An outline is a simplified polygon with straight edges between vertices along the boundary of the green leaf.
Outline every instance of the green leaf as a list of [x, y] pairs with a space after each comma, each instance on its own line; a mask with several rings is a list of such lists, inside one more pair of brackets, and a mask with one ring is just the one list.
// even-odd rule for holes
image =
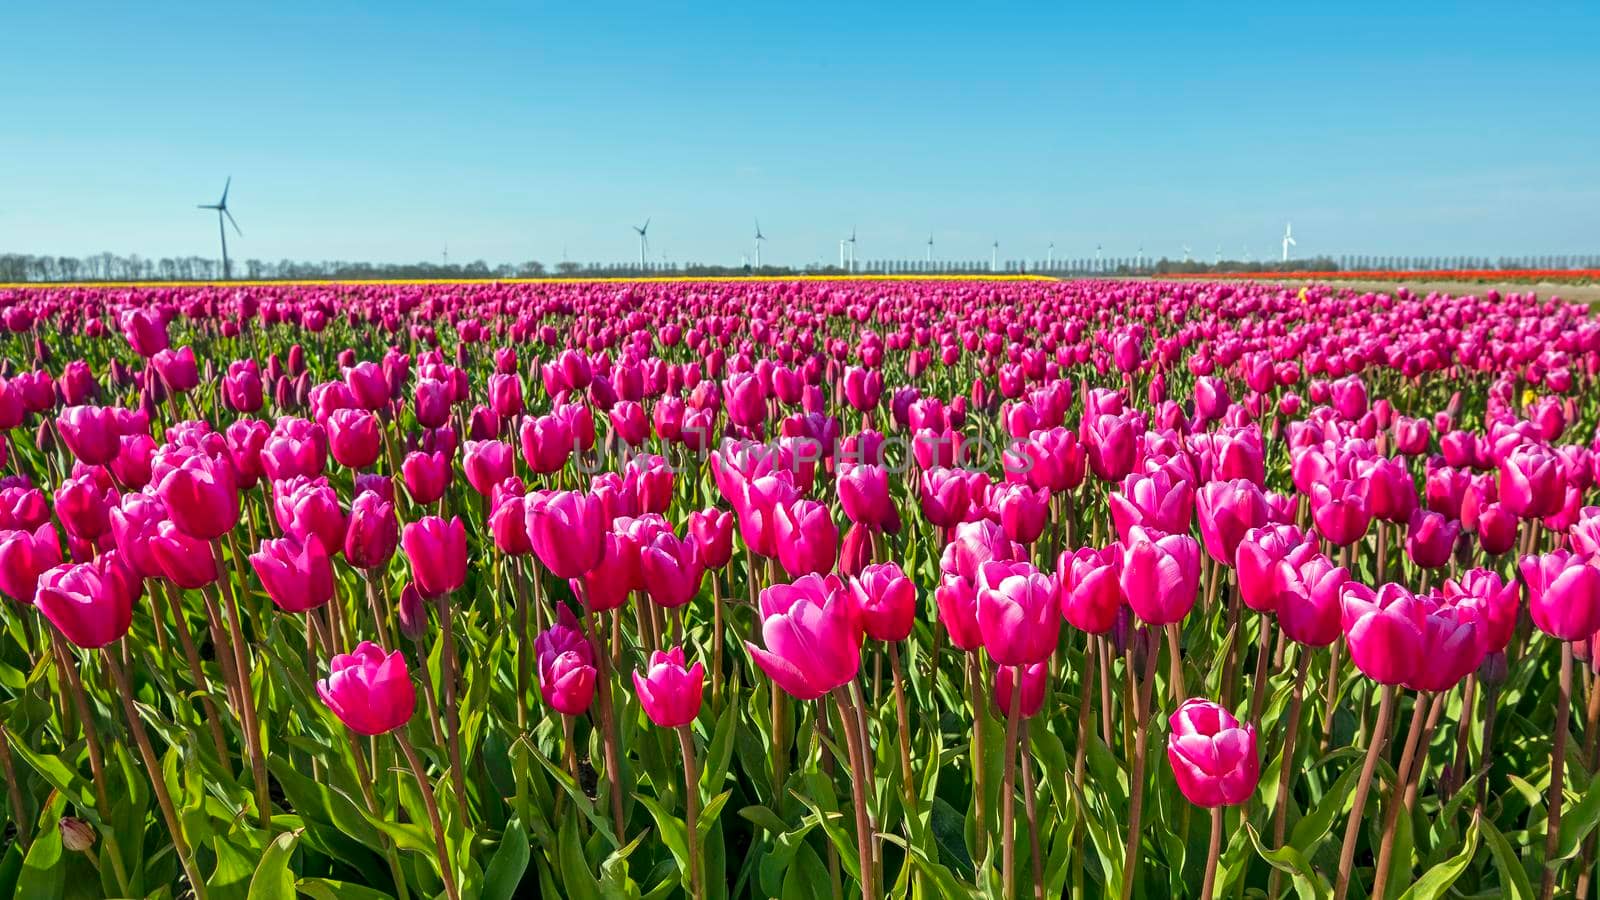
[[212, 900], [233, 900], [247, 897], [255, 866], [256, 854], [243, 851], [222, 834], [215, 834], [212, 840], [212, 849], [216, 856], [216, 864], [207, 880], [207, 895]]
[[1566, 806], [1562, 811], [1556, 860], [1569, 860], [1578, 855], [1585, 839], [1600, 821], [1600, 790], [1596, 790], [1592, 788], [1583, 792], [1578, 804]]
[[501, 838], [500, 844], [491, 860], [485, 873], [482, 900], [508, 900], [515, 896], [526, 870], [530, 855], [529, 839], [526, 830], [519, 820], [513, 820]]
[[1323, 900], [1333, 895], [1332, 888], [1303, 855], [1292, 845], [1269, 851], [1262, 843], [1259, 836], [1252, 825], [1247, 824], [1246, 829], [1258, 855], [1272, 866], [1289, 875], [1297, 896], [1303, 900]]
[[635, 794], [636, 799], [647, 808], [655, 822], [662, 841], [671, 853], [678, 866], [684, 882], [687, 883], [689, 876], [689, 855], [687, 845], [687, 830], [683, 820], [675, 816], [664, 808], [656, 799], [642, 794]]
[[577, 827], [577, 819], [569, 816], [564, 818], [559, 834], [558, 860], [564, 896], [573, 900], [602, 900], [599, 885], [584, 854]]
[[1465, 870], [1476, 851], [1480, 829], [1476, 817], [1465, 838], [1461, 852], [1430, 869], [1403, 894], [1401, 900], [1437, 900], [1444, 895]]
[[298, 892], [316, 900], [388, 900], [389, 895], [374, 889], [347, 882], [318, 878], [300, 879], [296, 887]]
[[1337, 780], [1331, 785], [1313, 810], [1298, 821], [1292, 830], [1289, 843], [1298, 853], [1308, 858], [1315, 854], [1317, 846], [1330, 831], [1335, 820], [1347, 804], [1355, 788], [1361, 766], [1348, 766]]
[[1510, 900], [1532, 900], [1536, 896], [1527, 871], [1506, 838], [1488, 819], [1482, 819], [1479, 823], [1482, 834], [1488, 844], [1500, 877], [1500, 892]]
[[289, 869], [289, 863], [300, 837], [299, 832], [287, 832], [276, 837], [263, 854], [257, 866], [248, 891], [248, 900], [294, 900], [296, 892], [294, 876]]
[[[60, 830], [57, 823], [65, 801], [58, 794], [41, 817], [40, 827], [23, 861], [16, 892], [17, 900], [59, 900], [63, 897], [66, 885], [66, 864]], [[15, 751], [22, 742], [17, 741], [11, 745]]]

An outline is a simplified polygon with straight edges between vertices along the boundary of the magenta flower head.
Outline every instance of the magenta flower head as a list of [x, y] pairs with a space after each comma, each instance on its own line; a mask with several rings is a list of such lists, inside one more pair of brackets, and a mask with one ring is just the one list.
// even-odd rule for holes
[[80, 461], [87, 465], [106, 465], [119, 453], [121, 434], [114, 411], [106, 407], [84, 406], [72, 406], [63, 410], [56, 420], [56, 427], [68, 450]]
[[1121, 543], [1117, 577], [1123, 594], [1137, 618], [1151, 625], [1165, 625], [1182, 621], [1197, 600], [1200, 569], [1200, 544], [1187, 534], [1160, 535], [1137, 526], [1131, 529], [1127, 540]]
[[1600, 630], [1600, 563], [1574, 555], [1564, 550], [1557, 550], [1548, 554], [1522, 557], [1518, 566], [1528, 587], [1529, 610], [1535, 625], [1546, 634], [1564, 641], [1584, 640]]
[[1030, 718], [1038, 713], [1043, 704], [1049, 671], [1046, 661], [1024, 666], [998, 666], [994, 674], [993, 701], [998, 717], [1009, 717], [1015, 695], [1016, 673], [1020, 671], [1022, 675], [1021, 703], [1017, 714], [1022, 718]]
[[882, 531], [893, 533], [898, 532], [901, 524], [899, 513], [891, 495], [888, 470], [884, 465], [870, 464], [854, 464], [843, 467], [838, 478], [838, 491], [843, 510], [851, 522]]
[[515, 461], [512, 449], [507, 443], [495, 440], [477, 441], [467, 440], [463, 446], [463, 468], [468, 482], [480, 495], [489, 496], [495, 487], [513, 474]]
[[747, 640], [745, 645], [755, 662], [782, 690], [801, 700], [814, 700], [849, 682], [859, 672], [862, 631], [842, 582], [836, 577], [810, 574], [786, 585], [775, 585], [763, 591], [759, 599], [764, 649]]
[[1029, 563], [990, 561], [979, 567], [977, 586], [977, 618], [985, 649], [996, 663], [1007, 666], [1029, 665], [1046, 660], [1056, 647], [1060, 624], [1056, 586], [1050, 576], [1040, 572]]
[[1117, 575], [1118, 550], [1115, 546], [1102, 549], [1082, 547], [1070, 554], [1062, 553], [1058, 561], [1057, 575], [1061, 613], [1073, 627], [1091, 634], [1106, 634], [1115, 624], [1118, 613], [1125, 602]]
[[1170, 731], [1167, 746], [1168, 758], [1180, 790], [1191, 803], [1204, 808], [1239, 805], [1247, 802], [1257, 787], [1261, 771], [1253, 724], [1241, 725], [1233, 715], [1218, 704], [1202, 699], [1188, 699], [1169, 718]]
[[1525, 444], [1514, 449], [1501, 460], [1499, 471], [1499, 501], [1514, 514], [1523, 519], [1534, 519], [1549, 516], [1561, 509], [1566, 495], [1566, 484], [1559, 457], [1542, 446], [1531, 444]]
[[1404, 686], [1413, 690], [1432, 692], [1449, 690], [1477, 668], [1486, 655], [1479, 633], [1479, 621], [1476, 610], [1470, 607], [1437, 601], [1436, 597], [1423, 598], [1426, 611], [1423, 626], [1423, 650], [1415, 671]]
[[181, 588], [190, 590], [202, 588], [213, 583], [219, 576], [218, 560], [210, 543], [190, 536], [169, 520], [163, 520], [156, 525], [154, 534], [148, 538], [149, 548], [163, 576]]
[[701, 708], [705, 675], [703, 663], [698, 662], [686, 668], [684, 651], [680, 645], [665, 652], [656, 651], [651, 654], [647, 671], [642, 675], [636, 669], [632, 677], [642, 707], [653, 723], [662, 728], [678, 728], [694, 722]]
[[423, 505], [432, 504], [441, 498], [452, 480], [452, 473], [449, 454], [442, 451], [434, 452], [416, 451], [407, 455], [400, 467], [406, 489], [416, 503]]
[[198, 384], [199, 377], [197, 363], [193, 347], [185, 346], [175, 351], [169, 348], [156, 352], [151, 359], [151, 365], [169, 391], [180, 394], [193, 390]]
[[495, 546], [501, 553], [512, 556], [526, 555], [533, 552], [532, 541], [527, 531], [526, 496], [513, 493], [498, 494], [488, 519], [489, 530]]
[[919, 494], [924, 515], [931, 524], [938, 528], [950, 528], [964, 520], [969, 507], [968, 481], [963, 472], [953, 469], [938, 467], [924, 470], [918, 478]]
[[411, 719], [415, 704], [415, 691], [404, 656], [397, 650], [387, 654], [375, 644], [364, 640], [352, 653], [335, 655], [330, 662], [329, 676], [317, 683], [318, 694], [324, 704], [351, 730], [366, 736], [380, 735], [404, 726]]
[[732, 556], [733, 513], [713, 507], [690, 514], [688, 531], [698, 547], [701, 559], [707, 568], [720, 569], [727, 565]]
[[365, 490], [358, 493], [351, 506], [344, 537], [343, 549], [346, 560], [353, 566], [367, 571], [388, 563], [398, 545], [399, 527], [392, 500], [385, 498], [374, 490]]
[[1341, 634], [1342, 593], [1349, 578], [1348, 570], [1337, 566], [1325, 555], [1314, 552], [1288, 571], [1279, 570], [1286, 577], [1280, 582], [1275, 612], [1280, 626], [1290, 639], [1306, 646], [1320, 647], [1332, 644]]
[[908, 638], [913, 627], [916, 609], [916, 588], [898, 564], [891, 562], [866, 566], [858, 576], [850, 579], [849, 585], [851, 598], [866, 635], [872, 639], [887, 642], [898, 642]]
[[149, 358], [169, 346], [168, 329], [158, 310], [146, 308], [131, 308], [122, 310], [117, 320], [124, 336], [135, 353], [144, 358]]
[[156, 491], [166, 506], [170, 519], [187, 534], [200, 540], [210, 541], [228, 533], [240, 518], [240, 498], [232, 464], [226, 459], [215, 458], [198, 453], [190, 453], [177, 465], [163, 473], [157, 482]]
[[32, 604], [40, 574], [61, 564], [62, 556], [59, 542], [54, 527], [47, 523], [32, 531], [20, 530], [0, 530], [0, 592], [22, 604]]
[[333, 572], [328, 555], [319, 538], [312, 536], [303, 542], [293, 537], [263, 541], [259, 552], [250, 555], [250, 560], [268, 595], [279, 608], [289, 613], [302, 613], [322, 606], [332, 598], [334, 590]]
[[1439, 513], [1417, 509], [1411, 516], [1405, 541], [1406, 553], [1418, 567], [1433, 569], [1443, 567], [1452, 557], [1456, 541], [1461, 529], [1461, 522], [1448, 519]]
[[605, 519], [604, 504], [598, 495], [567, 491], [560, 491], [541, 496], [530, 496], [526, 504], [528, 533], [540, 561], [558, 577], [568, 579], [580, 577], [601, 563], [606, 547], [604, 537], [611, 523]]
[[325, 478], [298, 477], [273, 484], [272, 505], [276, 520], [284, 533], [304, 541], [315, 535], [330, 554], [336, 554], [343, 548], [347, 529], [347, 518], [340, 504], [337, 494]]
[[639, 549], [640, 576], [644, 587], [652, 602], [664, 607], [680, 607], [692, 601], [701, 587], [705, 568], [699, 557], [698, 546], [692, 538], [680, 539], [670, 531], [663, 531]]
[[1303, 561], [1316, 553], [1316, 545], [1297, 527], [1290, 525], [1278, 525], [1251, 529], [1237, 545], [1235, 563], [1240, 598], [1248, 608], [1261, 612], [1276, 612], [1287, 582], [1295, 578], [1295, 568]]
[[1170, 533], [1183, 533], [1189, 530], [1194, 514], [1194, 489], [1188, 480], [1174, 477], [1173, 473], [1164, 468], [1145, 474], [1130, 474], [1123, 480], [1120, 491], [1109, 494], [1108, 499], [1111, 515], [1120, 539], [1126, 539], [1129, 530], [1136, 525]]
[[410, 563], [417, 588], [425, 597], [436, 598], [454, 591], [466, 582], [467, 546], [464, 526], [458, 516], [447, 521], [437, 516], [429, 516], [404, 526], [400, 540], [401, 548]]
[[328, 417], [326, 424], [330, 453], [337, 462], [348, 468], [359, 469], [372, 465], [378, 458], [382, 450], [381, 425], [376, 415], [368, 410], [354, 409], [338, 409]]
[[940, 621], [955, 646], [967, 652], [974, 651], [983, 645], [982, 634], [977, 621], [977, 605], [976, 588], [972, 580], [956, 574], [944, 574], [935, 593], [935, 602]]
[[774, 508], [774, 536], [780, 562], [791, 577], [814, 573], [826, 573], [833, 568], [838, 558], [839, 536], [828, 507], [815, 501], [801, 499], [788, 504], [780, 504]]
[[1319, 482], [1311, 487], [1311, 503], [1313, 518], [1318, 531], [1326, 540], [1338, 546], [1350, 546], [1366, 534], [1372, 517], [1366, 494], [1355, 481], [1341, 480], [1328, 484]]
[[131, 624], [133, 604], [142, 591], [139, 579], [124, 566], [115, 550], [109, 550], [88, 563], [59, 565], [42, 573], [38, 579], [34, 602], [39, 611], [71, 642], [80, 647], [92, 649], [105, 646], [122, 638], [128, 631]]
[[1200, 528], [1205, 548], [1213, 560], [1224, 565], [1233, 565], [1240, 542], [1247, 532], [1266, 524], [1268, 511], [1262, 491], [1254, 482], [1246, 479], [1236, 479], [1231, 481], [1214, 481], [1205, 485], [1198, 493], [1198, 508]]
[[1377, 591], [1363, 584], [1351, 582], [1344, 587], [1341, 599], [1341, 623], [1352, 660], [1363, 673], [1377, 682], [1388, 685], [1400, 685], [1412, 680], [1422, 662], [1427, 604], [1400, 585], [1392, 583], [1385, 584]]
[[1022, 544], [1030, 544], [1041, 535], [1048, 519], [1050, 494], [1047, 488], [1032, 488], [1020, 483], [1007, 483], [994, 486], [990, 493], [989, 504], [1008, 538]]
[[572, 716], [582, 715], [589, 709], [594, 696], [597, 678], [593, 646], [579, 628], [576, 618], [568, 607], [561, 605], [557, 623], [537, 637], [535, 643], [541, 695], [547, 704], [562, 714]]

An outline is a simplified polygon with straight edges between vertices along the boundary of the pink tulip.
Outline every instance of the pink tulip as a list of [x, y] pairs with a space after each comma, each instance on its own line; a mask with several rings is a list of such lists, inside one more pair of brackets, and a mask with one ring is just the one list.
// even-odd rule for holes
[[955, 574], [944, 574], [935, 593], [935, 601], [941, 623], [957, 648], [970, 652], [983, 646], [983, 640], [977, 617], [977, 594], [976, 587], [972, 580]]
[[876, 641], [897, 642], [908, 638], [913, 628], [916, 610], [916, 587], [895, 562], [867, 566], [849, 581], [850, 596], [866, 635]]
[[1406, 683], [1414, 678], [1422, 662], [1427, 604], [1398, 584], [1384, 584], [1377, 592], [1365, 585], [1350, 581], [1344, 588], [1342, 595], [1341, 623], [1352, 660], [1363, 673], [1382, 684], [1397, 685]]
[[157, 484], [157, 492], [164, 503], [173, 522], [188, 534], [200, 540], [214, 540], [229, 532], [240, 518], [240, 499], [232, 465], [225, 460], [194, 454], [183, 459], [180, 464], [161, 475]]
[[710, 508], [690, 514], [688, 530], [698, 546], [700, 558], [708, 568], [717, 569], [725, 567], [731, 559], [733, 517], [731, 512]]
[[604, 534], [609, 523], [603, 520], [603, 507], [597, 495], [560, 490], [530, 501], [526, 504], [527, 528], [535, 552], [543, 564], [558, 577], [570, 579], [580, 577], [600, 563], [605, 549]]
[[1238, 544], [1235, 558], [1236, 574], [1240, 598], [1246, 606], [1259, 612], [1276, 612], [1286, 583], [1296, 577], [1295, 571], [1302, 562], [1316, 553], [1316, 544], [1292, 524], [1251, 529]]
[[745, 645], [755, 662], [782, 690], [801, 700], [816, 700], [853, 679], [859, 670], [862, 632], [842, 583], [835, 577], [810, 574], [788, 585], [773, 585], [759, 595], [764, 649], [746, 640]]
[[1405, 542], [1406, 553], [1418, 567], [1433, 569], [1443, 567], [1452, 557], [1456, 541], [1461, 529], [1461, 523], [1448, 520], [1441, 514], [1416, 509], [1412, 514]]
[[1371, 520], [1371, 513], [1365, 494], [1356, 482], [1340, 480], [1331, 484], [1319, 483], [1311, 487], [1312, 516], [1318, 531], [1324, 539], [1338, 546], [1350, 546], [1366, 534]]
[[682, 647], [674, 647], [665, 652], [656, 651], [651, 654], [648, 670], [642, 675], [636, 670], [633, 674], [633, 680], [640, 703], [646, 714], [658, 727], [677, 728], [691, 724], [701, 709], [705, 676], [704, 665], [698, 661], [689, 667], [685, 668], [685, 655]]
[[1204, 808], [1239, 805], [1247, 802], [1254, 793], [1260, 777], [1260, 765], [1254, 725], [1242, 725], [1224, 708], [1208, 700], [1188, 699], [1169, 718], [1168, 759], [1180, 790], [1191, 803]]
[[808, 500], [797, 500], [789, 504], [776, 506], [774, 518], [774, 536], [780, 562], [791, 577], [812, 573], [825, 573], [831, 570], [837, 561], [839, 536], [827, 507], [820, 503]]
[[1510, 512], [1524, 519], [1544, 518], [1559, 510], [1565, 498], [1565, 484], [1559, 459], [1556, 455], [1537, 445], [1524, 445], [1515, 449], [1501, 460], [1499, 471], [1499, 499]]
[[1139, 526], [1167, 533], [1186, 533], [1193, 522], [1194, 490], [1190, 483], [1163, 469], [1150, 473], [1129, 475], [1123, 480], [1120, 491], [1108, 495], [1111, 516], [1116, 528], [1119, 539], [1125, 540], [1130, 529]]
[[1043, 705], [1050, 668], [1045, 661], [1024, 666], [998, 666], [994, 674], [992, 697], [997, 717], [1008, 718], [1012, 709], [1015, 695], [1016, 673], [1022, 672], [1021, 704], [1017, 711], [1020, 718], [1031, 718], [1039, 712]]
[[210, 543], [190, 536], [170, 521], [162, 521], [156, 527], [154, 535], [149, 537], [149, 546], [162, 575], [182, 589], [199, 589], [214, 583], [220, 574], [218, 561]]
[[1534, 624], [1542, 631], [1560, 640], [1569, 641], [1582, 640], [1600, 630], [1600, 563], [1578, 557], [1564, 550], [1557, 550], [1544, 555], [1524, 556], [1519, 563], [1519, 568], [1528, 590], [1528, 605]]
[[336, 655], [330, 662], [329, 676], [317, 683], [318, 694], [324, 704], [349, 728], [359, 734], [373, 736], [387, 733], [403, 726], [411, 719], [415, 705], [415, 691], [404, 656], [399, 650], [385, 654], [381, 647], [363, 640], [352, 653]]
[[705, 568], [700, 559], [697, 545], [693, 539], [680, 539], [669, 531], [664, 531], [639, 550], [640, 574], [643, 586], [653, 603], [668, 608], [681, 607], [692, 601], [700, 589]]
[[515, 461], [511, 447], [502, 441], [494, 440], [477, 441], [467, 440], [463, 446], [463, 470], [468, 482], [480, 495], [489, 496], [494, 488], [513, 474]]
[[1267, 518], [1267, 507], [1261, 491], [1254, 482], [1244, 479], [1229, 481], [1214, 481], [1202, 487], [1197, 496], [1200, 528], [1205, 548], [1214, 561], [1226, 565], [1232, 565], [1240, 542], [1249, 530], [1265, 525]]
[[120, 451], [121, 432], [117, 426], [114, 412], [110, 408], [89, 406], [72, 406], [62, 411], [56, 420], [56, 428], [67, 448], [78, 460], [88, 465], [103, 465], [109, 463]]
[[1197, 601], [1200, 569], [1200, 544], [1188, 535], [1160, 535], [1135, 526], [1121, 545], [1118, 567], [1119, 585], [1133, 612], [1145, 623], [1158, 626], [1180, 622]]
[[1057, 574], [1060, 606], [1063, 615], [1072, 626], [1091, 634], [1105, 634], [1111, 630], [1125, 601], [1117, 575], [1118, 548], [1113, 546], [1102, 549], [1082, 547], [1071, 554], [1062, 553], [1058, 561]]
[[359, 493], [351, 506], [344, 538], [343, 550], [346, 559], [351, 565], [364, 570], [371, 570], [385, 565], [392, 556], [398, 544], [399, 528], [392, 500], [387, 500], [374, 491], [366, 490]]
[[370, 466], [378, 459], [383, 447], [381, 425], [376, 415], [369, 411], [353, 409], [340, 409], [331, 414], [326, 423], [330, 453], [336, 461], [347, 468], [360, 469]]
[[587, 712], [593, 700], [597, 679], [593, 645], [577, 626], [576, 619], [567, 607], [561, 605], [557, 623], [537, 637], [535, 643], [541, 696], [548, 705], [565, 715], [576, 716]]
[[889, 533], [898, 533], [901, 523], [899, 513], [891, 495], [888, 470], [885, 466], [870, 464], [851, 464], [840, 471], [838, 482], [839, 497], [845, 514], [851, 522]]
[[1022, 544], [1031, 544], [1043, 533], [1049, 512], [1049, 491], [1044, 488], [1034, 489], [1021, 484], [1010, 483], [997, 485], [990, 492], [989, 504], [998, 518], [1007, 538]]
[[319, 539], [313, 536], [304, 542], [292, 537], [275, 540], [263, 540], [259, 552], [250, 555], [250, 560], [268, 595], [279, 608], [289, 613], [301, 613], [323, 606], [333, 597], [334, 589], [333, 573], [326, 550]]
[[1280, 626], [1288, 638], [1308, 647], [1320, 647], [1332, 644], [1342, 633], [1342, 599], [1344, 588], [1350, 579], [1348, 571], [1336, 565], [1324, 555], [1315, 553], [1299, 562], [1298, 566], [1286, 572], [1280, 584], [1275, 612]]
[[32, 532], [21, 530], [0, 530], [0, 592], [22, 604], [32, 604], [40, 575], [63, 562], [60, 546], [54, 527], [44, 523]]
[[451, 482], [452, 476], [449, 455], [441, 451], [434, 453], [417, 451], [407, 455], [401, 466], [401, 472], [407, 491], [415, 502], [421, 505], [429, 505], [440, 499]]
[[140, 581], [121, 562], [116, 551], [110, 550], [88, 563], [59, 565], [40, 574], [33, 604], [72, 644], [89, 649], [103, 647], [120, 639], [127, 633], [131, 624], [133, 603], [141, 593]]
[[1056, 586], [1051, 578], [1024, 562], [989, 561], [980, 567], [977, 584], [977, 619], [984, 646], [994, 661], [1005, 666], [1029, 665], [1046, 660], [1056, 647], [1060, 623]]
[[437, 516], [428, 516], [405, 525], [401, 532], [400, 545], [410, 564], [415, 584], [424, 597], [435, 598], [446, 595], [462, 586], [466, 581], [467, 547], [465, 528], [458, 516], [447, 521]]
[[1503, 582], [1499, 574], [1489, 569], [1473, 569], [1444, 584], [1444, 596], [1446, 600], [1474, 610], [1481, 644], [1486, 654], [1503, 653], [1514, 633], [1520, 605], [1520, 585], [1517, 581]]

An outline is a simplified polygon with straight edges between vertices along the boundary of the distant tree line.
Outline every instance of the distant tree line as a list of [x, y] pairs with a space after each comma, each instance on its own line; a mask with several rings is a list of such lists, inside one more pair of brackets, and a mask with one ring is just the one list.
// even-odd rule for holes
[[[1510, 257], [1345, 255], [1283, 260], [1209, 262], [1140, 256], [1118, 257], [1003, 260], [991, 266], [991, 260], [863, 260], [848, 268], [820, 263], [803, 266], [732, 266], [698, 263], [581, 263], [565, 261], [548, 266], [538, 261], [492, 265], [482, 260], [460, 263], [379, 263], [344, 261], [245, 260], [232, 262], [234, 277], [247, 280], [358, 280], [664, 277], [785, 276], [863, 274], [1039, 274], [1063, 276], [1293, 272], [1495, 270], [1559, 270], [1600, 268], [1600, 255], [1543, 255]], [[79, 257], [0, 253], [0, 282], [191, 281], [220, 280], [222, 273], [221, 260], [195, 256], [152, 258], [103, 253]]]

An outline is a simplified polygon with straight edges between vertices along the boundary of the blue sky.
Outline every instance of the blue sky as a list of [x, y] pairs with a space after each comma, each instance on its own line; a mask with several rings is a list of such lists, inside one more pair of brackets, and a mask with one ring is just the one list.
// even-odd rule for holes
[[757, 216], [769, 238], [763, 260], [791, 264], [836, 260], [838, 239], [857, 226], [860, 258], [920, 258], [930, 231], [940, 258], [983, 259], [996, 239], [1004, 257], [1039, 258], [1052, 240], [1061, 256], [1166, 254], [1275, 256], [1285, 220], [1293, 220], [1299, 253], [1505, 254], [1600, 251], [1600, 6], [1356, 4], [1285, 3], [1231, 11], [1214, 4], [1111, 6], [906, 3], [696, 5], [691, 12], [664, 4], [286, 3], [239, 11], [229, 5], [24, 3], [7, 10], [0, 34], [0, 251], [216, 255], [215, 223], [193, 205], [212, 201], [231, 173], [231, 204], [245, 235], [229, 247], [237, 258], [435, 260], [448, 243], [451, 260], [628, 260], [638, 253], [630, 224], [651, 216], [652, 258], [739, 263]]

